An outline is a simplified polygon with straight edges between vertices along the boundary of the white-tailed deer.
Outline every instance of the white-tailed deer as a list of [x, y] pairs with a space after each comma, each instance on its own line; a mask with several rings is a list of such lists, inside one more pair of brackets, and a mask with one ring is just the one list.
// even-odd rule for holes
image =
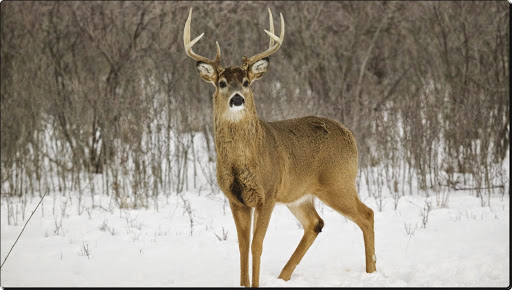
[[[217, 54], [214, 61], [194, 53], [192, 47], [204, 34], [190, 41], [190, 29], [192, 10], [191, 8], [184, 29], [184, 44], [187, 55], [197, 61], [196, 67], [201, 78], [216, 87], [213, 97], [215, 146], [217, 154], [217, 180], [220, 188], [229, 200], [238, 235], [241, 271], [240, 286], [249, 286], [249, 245], [252, 253], [252, 287], [259, 286], [260, 261], [263, 241], [275, 203], [284, 203], [303, 226], [304, 234], [297, 248], [278, 277], [288, 281], [294, 270], [325, 225], [314, 208], [314, 197], [318, 197], [323, 202], [358, 225], [363, 233], [366, 258], [366, 271], [370, 273], [376, 271], [376, 262], [374, 246], [374, 212], [358, 199], [355, 182], [358, 168], [358, 156], [356, 142], [350, 130], [334, 120], [312, 116], [266, 123], [258, 118], [251, 86], [254, 81], [259, 79], [266, 73], [269, 63], [268, 57], [277, 51], [282, 44], [285, 32], [284, 21], [281, 14], [281, 37], [274, 36], [272, 15], [269, 8], [270, 31], [264, 30], [270, 37], [269, 49], [250, 58], [243, 57], [243, 65], [224, 68], [220, 65], [220, 48], [217, 41]], [[251, 219], [254, 208], [253, 237], [251, 244]]]

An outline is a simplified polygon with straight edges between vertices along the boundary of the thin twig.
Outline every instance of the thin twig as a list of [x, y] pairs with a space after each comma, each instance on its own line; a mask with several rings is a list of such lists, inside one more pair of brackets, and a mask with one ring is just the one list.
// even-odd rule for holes
[[11, 252], [14, 247], [22, 234], [24, 230], [31, 218], [34, 214], [44, 198], [47, 194], [49, 190], [48, 191], [48, 187], [45, 193], [42, 197], [41, 199], [32, 213], [28, 219], [19, 235], [11, 248], [8, 253], [6, 257], [0, 266], [0, 270], [2, 268]]
[[422, 208], [422, 206], [418, 205], [415, 203], [406, 199], [403, 199], [406, 201], [420, 208]]
[[470, 187], [464, 188], [460, 188], [455, 186], [449, 188], [452, 188], [457, 191], [458, 190], [485, 190], [497, 188], [504, 188], [504, 185], [495, 185], [497, 186], [481, 187], [476, 187], [472, 188]]

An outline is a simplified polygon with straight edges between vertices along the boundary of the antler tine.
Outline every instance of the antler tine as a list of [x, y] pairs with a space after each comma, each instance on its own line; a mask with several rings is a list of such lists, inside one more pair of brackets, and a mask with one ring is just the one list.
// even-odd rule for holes
[[217, 54], [215, 60], [211, 60], [205, 57], [199, 55], [195, 53], [192, 49], [193, 45], [199, 41], [203, 37], [204, 33], [203, 33], [191, 41], [190, 40], [190, 25], [191, 23], [192, 7], [189, 12], [189, 15], [185, 25], [183, 38], [185, 50], [187, 55], [193, 59], [207, 63], [216, 66], [220, 66], [220, 59], [221, 55], [220, 46], [216, 40]]
[[[274, 33], [274, 27], [272, 14], [270, 8], [268, 6], [269, 17], [270, 27], [270, 31], [273, 35]], [[274, 41], [273, 38], [270, 38], [269, 44], [269, 48], [270, 48], [274, 45]]]
[[216, 56], [215, 63], [220, 64], [221, 52], [220, 47], [217, 41], [216, 42], [216, 46], [217, 52]]
[[[281, 13], [280, 12], [281, 26], [281, 31], [279, 39], [274, 33], [272, 15], [269, 7], [270, 24], [271, 22], [270, 29], [271, 31], [264, 30], [270, 38], [269, 47], [266, 51], [263, 52], [253, 56], [247, 59], [245, 59], [246, 65], [249, 65], [261, 59], [269, 56], [276, 52], [279, 49], [283, 42], [284, 38], [285, 30], [284, 19]], [[275, 41], [277, 42], [274, 46], [273, 42]]]

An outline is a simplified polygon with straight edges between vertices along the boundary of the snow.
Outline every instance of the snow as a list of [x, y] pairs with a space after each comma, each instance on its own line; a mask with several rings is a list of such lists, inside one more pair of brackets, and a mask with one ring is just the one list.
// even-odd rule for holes
[[[203, 135], [194, 136], [199, 169], [197, 187], [178, 194], [169, 192], [149, 200], [147, 208], [129, 209], [117, 207], [111, 196], [97, 194], [104, 188], [101, 176], [93, 177], [92, 186], [85, 186], [80, 204], [78, 191], [50, 192], [35, 213], [1, 270], [0, 283], [1, 287], [74, 287], [78, 286], [133, 287], [173, 287], [186, 286], [237, 287], [240, 281], [239, 254], [235, 227], [229, 206], [224, 196], [208, 183], [216, 183], [214, 171], [215, 163], [208, 162]], [[510, 200], [508, 179], [503, 190], [495, 190], [485, 207], [473, 192], [463, 190], [439, 192], [441, 196], [449, 195], [449, 203], [439, 207], [434, 192], [428, 198], [413, 185], [412, 191], [399, 199], [395, 211], [394, 200], [386, 186], [381, 188], [382, 202], [370, 195], [360, 171], [359, 182], [359, 196], [363, 202], [374, 210], [377, 271], [370, 274], [365, 272], [364, 242], [361, 230], [353, 223], [316, 199], [316, 208], [326, 225], [295, 270], [290, 281], [280, 281], [277, 277], [299, 243], [303, 232], [295, 218], [284, 205], [276, 204], [265, 239], [261, 263], [260, 286], [317, 287], [510, 287]], [[23, 199], [0, 196], [0, 261], [4, 260], [30, 214], [39, 201], [39, 197]], [[13, 216], [8, 219], [8, 207], [19, 210], [14, 215], [18, 221], [13, 225]], [[425, 225], [425, 206], [428, 201], [432, 206]], [[502, 164], [505, 172], [509, 172], [509, 153]], [[187, 165], [189, 179], [193, 176], [193, 165]]]
[[[28, 286], [62, 287], [85, 286], [119, 286], [123, 287], [162, 286], [216, 286], [235, 287], [239, 285], [239, 257], [235, 226], [229, 208], [221, 194], [208, 194], [192, 190], [182, 194], [183, 199], [174, 193], [169, 196], [161, 195], [148, 208], [130, 209], [108, 208], [109, 196], [95, 196], [95, 204], [102, 207], [86, 207], [87, 211], [78, 216], [76, 195], [70, 201], [59, 193], [50, 193], [34, 215], [1, 271], [1, 285], [5, 287]], [[377, 273], [366, 274], [362, 233], [356, 225], [316, 200], [317, 210], [326, 224], [322, 231], [292, 275], [291, 280], [286, 282], [277, 278], [303, 235], [298, 223], [285, 206], [276, 205], [264, 243], [259, 286], [336, 286], [420, 287], [425, 286], [506, 287], [510, 285], [509, 195], [493, 194], [490, 206], [482, 207], [479, 199], [463, 191], [451, 191], [449, 207], [436, 207], [433, 197], [428, 199], [433, 205], [424, 228], [421, 213], [426, 200], [423, 196], [411, 195], [401, 198], [395, 212], [392, 197], [386, 196], [382, 212], [378, 211], [376, 201], [361, 189], [361, 200], [375, 210], [375, 222]], [[2, 197], [1, 212], [1, 261], [5, 257], [25, 223], [21, 218], [17, 225], [7, 225], [6, 197]], [[26, 218], [39, 202], [38, 198], [28, 199]], [[183, 205], [184, 199], [190, 204], [193, 225]], [[223, 232], [227, 234], [224, 241]]]

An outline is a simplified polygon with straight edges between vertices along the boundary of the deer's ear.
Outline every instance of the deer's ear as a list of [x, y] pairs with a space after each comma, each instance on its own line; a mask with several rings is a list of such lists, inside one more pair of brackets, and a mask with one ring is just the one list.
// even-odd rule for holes
[[201, 78], [207, 82], [211, 83], [215, 86], [217, 79], [217, 71], [212, 65], [199, 61], [196, 63], [196, 68]]
[[269, 58], [264, 58], [260, 60], [251, 65], [249, 69], [248, 75], [251, 82], [255, 80], [257, 80], [261, 78], [267, 71], [269, 63]]

